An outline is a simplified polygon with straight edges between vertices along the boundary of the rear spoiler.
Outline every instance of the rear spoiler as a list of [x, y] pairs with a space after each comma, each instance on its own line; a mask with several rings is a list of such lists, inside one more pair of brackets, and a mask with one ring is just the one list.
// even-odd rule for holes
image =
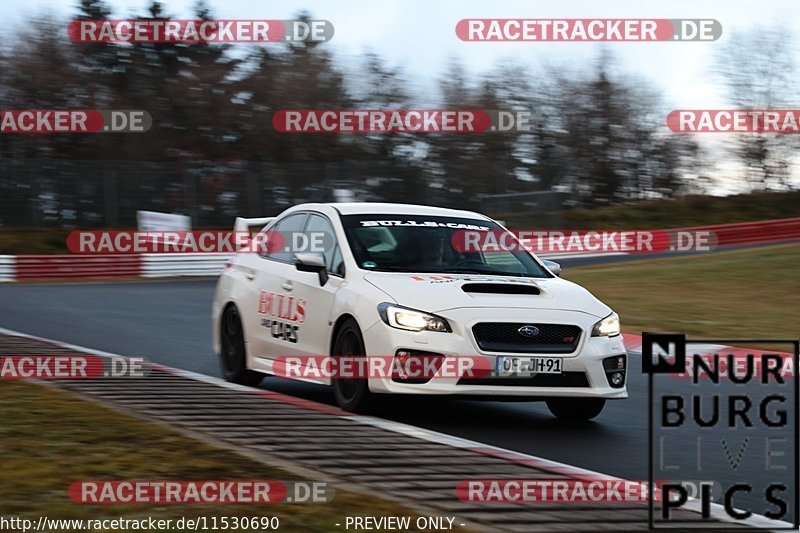
[[236, 217], [234, 227], [234, 232], [249, 232], [250, 227], [255, 226], [264, 226], [275, 219], [276, 217], [247, 218], [242, 217]]

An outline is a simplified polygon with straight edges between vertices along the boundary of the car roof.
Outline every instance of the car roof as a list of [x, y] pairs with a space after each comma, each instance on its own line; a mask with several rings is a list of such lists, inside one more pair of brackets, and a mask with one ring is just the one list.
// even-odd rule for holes
[[292, 210], [311, 209], [319, 208], [321, 206], [328, 206], [333, 208], [343, 215], [370, 214], [393, 215], [405, 215], [438, 216], [467, 218], [490, 219], [487, 216], [474, 212], [430, 206], [426, 206], [410, 204], [392, 203], [366, 202], [353, 202], [349, 203], [303, 204], [295, 206]]

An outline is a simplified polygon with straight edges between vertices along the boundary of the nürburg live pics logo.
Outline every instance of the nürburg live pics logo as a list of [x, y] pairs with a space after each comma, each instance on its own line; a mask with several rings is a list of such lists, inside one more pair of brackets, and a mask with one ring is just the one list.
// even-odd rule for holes
[[689, 340], [682, 334], [644, 333], [642, 339], [642, 368], [648, 379], [649, 415], [648, 433], [650, 494], [660, 488], [660, 497], [649, 500], [650, 529], [701, 530], [750, 526], [797, 531], [798, 527], [798, 393], [798, 341], [778, 339]]

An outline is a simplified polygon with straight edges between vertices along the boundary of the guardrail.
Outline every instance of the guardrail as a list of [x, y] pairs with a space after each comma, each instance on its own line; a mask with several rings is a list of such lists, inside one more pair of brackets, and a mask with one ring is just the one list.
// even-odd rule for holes
[[0, 255], [0, 282], [4, 282], [15, 281], [16, 277], [16, 256], [6, 255]]
[[697, 231], [701, 230], [712, 231], [716, 234], [718, 246], [729, 246], [790, 241], [800, 239], [800, 218], [781, 219], [765, 221], [736, 223], [712, 226], [680, 228], [684, 231]]
[[[222, 253], [172, 253], [168, 254], [92, 255], [0, 255], [0, 282], [11, 282], [19, 280], [37, 280], [177, 277], [186, 276], [217, 276], [231, 255]], [[800, 218], [785, 219], [670, 229], [670, 231], [711, 231], [716, 234], [718, 247], [800, 241]], [[539, 256], [557, 259], [565, 254], [547, 253]], [[624, 255], [626, 252], [615, 252], [595, 255]], [[586, 258], [591, 254], [580, 253]]]
[[145, 278], [151, 278], [181, 276], [217, 276], [222, 271], [224, 263], [233, 256], [225, 253], [202, 254], [174, 253], [170, 254], [142, 254], [141, 276]]
[[115, 256], [105, 255], [95, 256], [63, 255], [24, 255], [15, 257], [16, 280], [46, 280], [69, 279], [104, 278], [119, 278], [138, 277], [141, 272], [141, 257], [137, 255], [125, 255]]
[[[796, 241], [800, 240], [800, 218], [789, 218], [764, 221], [736, 223], [708, 226], [700, 226], [676, 228], [670, 228], [662, 231], [672, 235], [687, 234], [697, 232], [712, 232], [715, 237], [712, 241], [717, 249], [734, 246], [777, 243]], [[583, 258], [626, 255], [632, 253], [627, 251], [607, 251], [593, 252], [582, 250], [574, 252], [554, 252], [536, 253], [541, 258], [552, 259]]]

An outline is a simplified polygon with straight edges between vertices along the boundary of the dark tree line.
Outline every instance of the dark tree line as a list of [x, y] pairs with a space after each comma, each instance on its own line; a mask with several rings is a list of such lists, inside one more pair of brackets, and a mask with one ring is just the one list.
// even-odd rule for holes
[[[68, 41], [65, 21], [42, 18], [16, 34], [0, 57], [0, 109], [145, 109], [153, 116], [153, 128], [144, 134], [46, 135], [0, 135], [0, 225], [30, 225], [40, 219], [52, 224], [111, 225], [130, 223], [135, 210], [144, 208], [190, 213], [197, 223], [222, 223], [235, 214], [263, 214], [295, 202], [331, 199], [332, 189], [348, 189], [359, 200], [418, 202], [488, 210], [522, 211], [538, 204], [523, 201], [541, 194], [553, 200], [546, 207], [594, 206], [701, 191], [705, 169], [696, 138], [668, 133], [659, 94], [642, 82], [625, 78], [605, 54], [588, 68], [572, 71], [554, 68], [535, 78], [518, 65], [506, 65], [475, 79], [456, 61], [439, 77], [440, 95], [420, 95], [405, 75], [374, 54], [365, 54], [357, 64], [344, 66], [335, 61], [328, 43], [302, 43], [257, 45], [177, 44], [81, 44]], [[271, 114], [280, 109], [349, 109], [451, 108], [531, 111], [530, 132], [466, 134], [281, 134], [272, 129]], [[110, 19], [112, 11], [103, 0], [80, 0], [75, 18]], [[169, 19], [170, 12], [155, 1], [138, 19]], [[195, 18], [214, 19], [210, 6], [197, 3]]]

